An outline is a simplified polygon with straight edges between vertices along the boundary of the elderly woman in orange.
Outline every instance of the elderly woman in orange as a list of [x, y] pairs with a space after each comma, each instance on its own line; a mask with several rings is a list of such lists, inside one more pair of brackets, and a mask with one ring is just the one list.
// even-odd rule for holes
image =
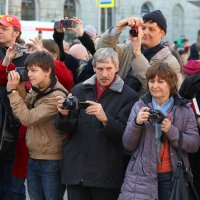
[[126, 149], [133, 152], [132, 156], [129, 162], [119, 198], [119, 200], [140, 200], [138, 199], [153, 200], [157, 199], [162, 200], [168, 200], [172, 184], [173, 173], [176, 171], [178, 142], [179, 138], [179, 131], [183, 132], [183, 159], [187, 168], [189, 168], [188, 153], [195, 152], [198, 150], [200, 143], [196, 121], [194, 114], [187, 102], [179, 96], [177, 92], [177, 77], [168, 64], [161, 62], [153, 64], [148, 70], [146, 74], [148, 92], [133, 106], [123, 137], [123, 144]]

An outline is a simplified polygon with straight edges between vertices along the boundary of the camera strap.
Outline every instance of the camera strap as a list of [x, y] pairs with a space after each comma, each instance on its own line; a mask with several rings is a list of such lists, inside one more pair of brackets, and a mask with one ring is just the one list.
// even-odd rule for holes
[[33, 109], [34, 107], [35, 102], [44, 97], [55, 91], [59, 91], [63, 92], [67, 97], [68, 93], [67, 90], [65, 90], [61, 88], [54, 88], [57, 82], [57, 78], [55, 77], [54, 77], [51, 82], [47, 89], [45, 91], [41, 91], [39, 88], [33, 87], [32, 88], [33, 91], [37, 93], [36, 97], [31, 106]]

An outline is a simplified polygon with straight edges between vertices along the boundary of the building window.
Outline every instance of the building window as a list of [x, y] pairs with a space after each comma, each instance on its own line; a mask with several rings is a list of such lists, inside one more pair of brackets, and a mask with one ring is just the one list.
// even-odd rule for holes
[[172, 13], [172, 37], [173, 41], [177, 40], [183, 37], [184, 37], [184, 11], [181, 5], [178, 4], [174, 6]]
[[[5, 4], [6, 4], [5, 0], [0, 0], [0, 15], [7, 14], [5, 12]], [[1, 17], [2, 16], [0, 16], [0, 17]]]
[[35, 1], [33, 0], [22, 0], [22, 12], [21, 19], [24, 20], [35, 20]]
[[142, 18], [145, 14], [146, 14], [152, 11], [153, 10], [154, 10], [153, 6], [150, 2], [146, 2], [146, 3], [142, 5], [141, 9], [141, 13], [140, 14]]
[[74, 0], [66, 0], [64, 4], [64, 17], [66, 17], [70, 18], [74, 16], [76, 16], [76, 6]]
[[[101, 32], [105, 32], [106, 30], [112, 26], [113, 18], [113, 12], [112, 12], [114, 8], [101, 8]], [[106, 20], [107, 17], [107, 22]]]

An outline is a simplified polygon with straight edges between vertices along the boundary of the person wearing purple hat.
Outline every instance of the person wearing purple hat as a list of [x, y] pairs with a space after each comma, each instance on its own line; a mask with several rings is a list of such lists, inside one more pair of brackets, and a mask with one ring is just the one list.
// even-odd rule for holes
[[[101, 36], [100, 40], [97, 45], [97, 49], [104, 47], [111, 47], [115, 49], [118, 54], [120, 63], [119, 75], [124, 79], [125, 79], [128, 73], [132, 70], [132, 74], [139, 79], [144, 89], [145, 87], [145, 74], [151, 63], [155, 61], [161, 60], [167, 62], [176, 73], [178, 76], [178, 89], [182, 82], [183, 78], [181, 74], [181, 69], [179, 64], [176, 58], [172, 54], [168, 47], [162, 46], [161, 42], [163, 38], [167, 32], [167, 24], [166, 19], [163, 14], [160, 10], [156, 10], [151, 12], [144, 15], [143, 18], [137, 17], [132, 17], [124, 19], [116, 23], [116, 25], [108, 30]], [[129, 40], [122, 44], [118, 44], [119, 38], [122, 31], [127, 27], [131, 28], [129, 36]], [[136, 34], [131, 36], [131, 32], [133, 33], [135, 30]]]

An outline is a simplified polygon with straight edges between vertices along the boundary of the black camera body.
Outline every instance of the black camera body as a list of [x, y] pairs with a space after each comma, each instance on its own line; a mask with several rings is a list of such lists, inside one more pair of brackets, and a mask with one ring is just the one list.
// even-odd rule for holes
[[27, 69], [24, 67], [16, 67], [16, 70], [19, 74], [20, 78], [20, 82], [28, 81], [29, 80], [28, 75]]
[[73, 22], [74, 21], [70, 20], [64, 19], [65, 20], [55, 21], [54, 27], [55, 29], [62, 28], [72, 28]]
[[62, 106], [62, 109], [67, 110], [73, 110], [86, 109], [89, 105], [90, 107], [90, 104], [85, 102], [80, 102], [80, 100], [75, 96], [73, 96], [69, 98], [65, 98]]
[[165, 119], [165, 115], [159, 110], [149, 110], [150, 115], [149, 116], [149, 120], [154, 124], [161, 124], [164, 119]]
[[132, 27], [129, 31], [129, 35], [130, 33], [131, 37], [138, 37], [138, 26], [136, 26]]

